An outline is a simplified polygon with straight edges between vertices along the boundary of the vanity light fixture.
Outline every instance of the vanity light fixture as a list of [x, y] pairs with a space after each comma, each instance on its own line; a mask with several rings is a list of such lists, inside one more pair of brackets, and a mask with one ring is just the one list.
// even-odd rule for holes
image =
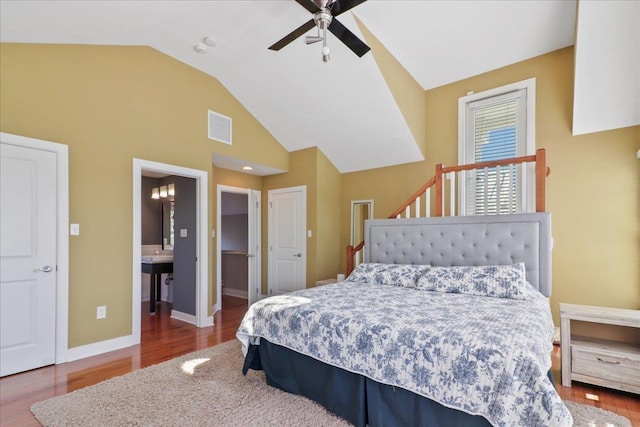
[[168, 198], [173, 199], [175, 195], [175, 184], [171, 183], [173, 184], [164, 185], [157, 187], [152, 188], [152, 193], [151, 198], [155, 200], [163, 199]]

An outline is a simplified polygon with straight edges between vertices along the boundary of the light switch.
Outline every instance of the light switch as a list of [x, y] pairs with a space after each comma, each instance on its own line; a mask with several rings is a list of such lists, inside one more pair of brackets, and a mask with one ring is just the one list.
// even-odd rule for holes
[[180, 229], [180, 237], [187, 237], [188, 233], [187, 234], [187, 229]]
[[308, 230], [307, 233], [307, 237], [310, 238], [312, 237], [312, 230]]
[[70, 224], [70, 235], [76, 235], [76, 236], [80, 234], [80, 228], [79, 224]]

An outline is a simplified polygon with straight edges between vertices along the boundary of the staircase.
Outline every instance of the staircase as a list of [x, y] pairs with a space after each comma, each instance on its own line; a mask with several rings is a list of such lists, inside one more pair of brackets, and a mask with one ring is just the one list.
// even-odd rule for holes
[[[535, 212], [545, 212], [546, 177], [551, 172], [546, 165], [546, 149], [538, 149], [534, 155], [456, 166], [446, 167], [441, 164], [436, 165], [435, 175], [421, 187], [402, 205], [387, 218], [410, 218], [431, 217], [432, 208], [435, 217], [477, 214], [497, 214], [518, 213], [534, 210], [524, 206], [524, 197], [519, 197], [518, 184], [524, 179], [534, 182], [535, 200]], [[354, 246], [347, 246], [346, 273], [347, 277], [363, 260], [364, 241]], [[474, 212], [459, 212], [460, 200], [469, 200], [467, 192], [481, 195], [481, 203], [474, 203]], [[473, 184], [472, 188], [458, 186], [457, 182], [465, 182]]]

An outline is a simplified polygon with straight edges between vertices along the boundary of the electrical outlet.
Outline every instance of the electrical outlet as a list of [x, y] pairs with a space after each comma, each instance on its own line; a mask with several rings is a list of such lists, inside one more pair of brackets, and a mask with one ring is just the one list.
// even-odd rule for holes
[[98, 319], [102, 319], [106, 318], [106, 306], [98, 306], [96, 312], [96, 318]]

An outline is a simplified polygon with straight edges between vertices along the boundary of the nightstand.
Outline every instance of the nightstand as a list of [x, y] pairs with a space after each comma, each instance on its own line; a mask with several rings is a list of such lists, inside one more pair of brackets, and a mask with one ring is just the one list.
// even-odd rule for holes
[[[562, 375], [562, 385], [570, 388], [572, 379], [578, 381], [635, 393], [640, 393], [640, 310], [631, 310], [571, 304], [560, 303]], [[585, 336], [574, 334], [571, 330], [573, 321], [589, 322], [603, 326], [587, 328], [604, 330], [609, 338], [605, 339], [593, 336]], [[627, 332], [626, 336], [631, 336], [628, 342], [617, 339], [615, 332]], [[616, 328], [633, 328], [625, 331], [615, 331]]]

